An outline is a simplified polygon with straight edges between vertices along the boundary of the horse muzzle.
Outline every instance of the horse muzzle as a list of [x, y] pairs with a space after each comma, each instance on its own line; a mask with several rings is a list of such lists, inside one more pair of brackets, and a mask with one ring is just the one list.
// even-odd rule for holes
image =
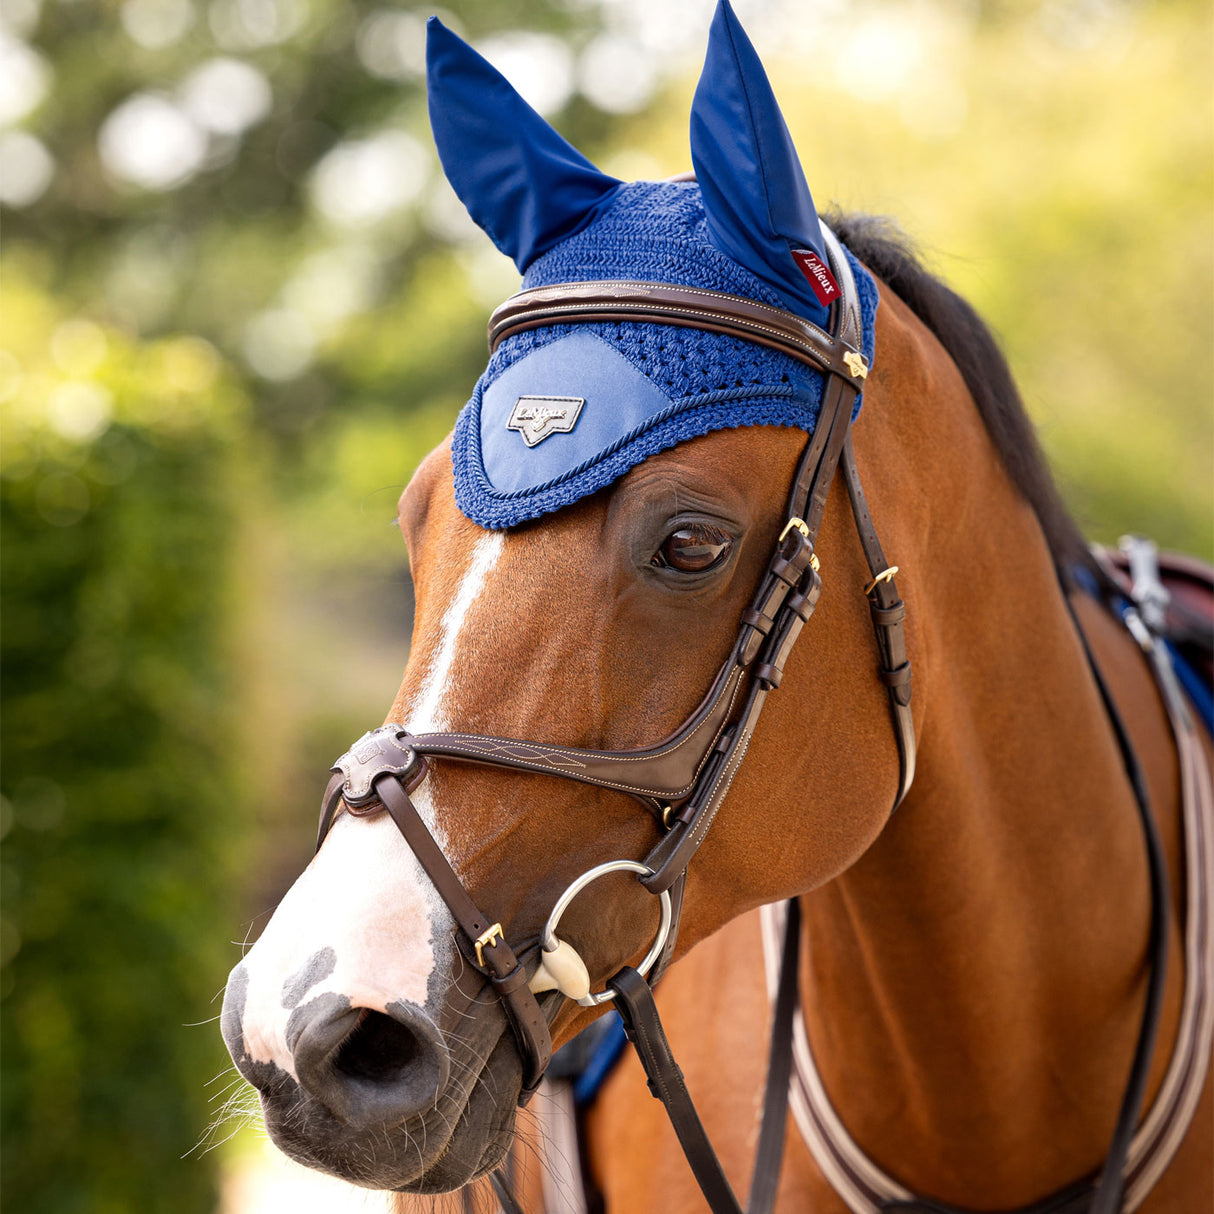
[[515, 1101], [488, 1099], [489, 1094], [522, 1087], [518, 1055], [495, 998], [467, 998], [452, 990], [456, 1006], [443, 1008], [462, 1024], [454, 1046], [425, 1009], [402, 1000], [378, 1010], [351, 1005], [350, 998], [334, 993], [321, 994], [295, 1008], [286, 1021], [282, 1037], [273, 1048], [262, 1041], [244, 1014], [249, 977], [242, 963], [230, 976], [222, 1018], [223, 1037], [241, 1075], [257, 1089], [272, 1140], [290, 1158], [367, 1188], [438, 1192], [457, 1187], [497, 1164], [512, 1132]]

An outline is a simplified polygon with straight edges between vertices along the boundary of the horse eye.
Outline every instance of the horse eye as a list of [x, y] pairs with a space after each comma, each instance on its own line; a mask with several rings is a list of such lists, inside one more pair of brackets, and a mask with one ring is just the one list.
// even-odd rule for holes
[[698, 573], [710, 569], [724, 560], [733, 544], [731, 538], [719, 528], [708, 525], [697, 525], [681, 528], [668, 536], [651, 560], [651, 565], [691, 573]]

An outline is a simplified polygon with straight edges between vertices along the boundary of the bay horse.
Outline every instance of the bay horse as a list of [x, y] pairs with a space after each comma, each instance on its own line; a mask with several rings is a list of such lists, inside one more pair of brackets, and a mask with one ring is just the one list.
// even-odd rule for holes
[[[497, 1173], [528, 1097], [544, 1125], [548, 1056], [615, 1003], [677, 1131], [628, 1060], [615, 1069], [583, 1121], [588, 1166], [609, 1211], [741, 1210], [733, 1193], [751, 1185], [751, 1211], [1208, 1211], [1214, 1198], [1208, 742], [1198, 743], [1142, 604], [1108, 612], [1114, 585], [1062, 508], [1001, 354], [974, 312], [871, 221], [820, 222], [769, 84], [726, 0], [720, 0], [692, 113], [693, 178], [626, 185], [601, 173], [559, 137], [473, 50], [432, 20], [428, 48], [431, 118], [445, 171], [470, 213], [526, 274], [523, 292], [494, 313], [490, 365], [450, 439], [424, 461], [399, 502], [418, 603], [409, 662], [387, 720], [336, 763], [314, 858], [229, 981], [221, 1027], [238, 1069], [258, 1089], [272, 1138], [292, 1157], [367, 1188], [444, 1194]], [[658, 1002], [700, 1115], [688, 1111], [648, 990], [671, 963]], [[522, 1196], [529, 1209], [575, 1199], [542, 1192], [533, 1169]]]

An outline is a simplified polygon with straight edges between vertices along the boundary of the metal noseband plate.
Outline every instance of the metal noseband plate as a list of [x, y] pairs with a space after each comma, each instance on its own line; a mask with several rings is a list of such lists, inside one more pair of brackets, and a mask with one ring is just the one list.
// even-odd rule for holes
[[374, 791], [374, 782], [381, 774], [390, 774], [402, 777], [409, 776], [422, 760], [415, 750], [400, 740], [408, 735], [405, 727], [398, 724], [387, 724], [365, 734], [344, 754], [338, 758], [330, 770], [345, 775], [342, 796], [348, 808], [354, 809], [374, 802], [378, 807], [378, 801]]

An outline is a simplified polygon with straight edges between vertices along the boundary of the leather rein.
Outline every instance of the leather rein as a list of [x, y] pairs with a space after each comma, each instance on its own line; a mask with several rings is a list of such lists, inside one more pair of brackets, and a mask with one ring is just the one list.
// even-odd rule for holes
[[[823, 224], [829, 258], [840, 292], [825, 330], [789, 312], [729, 294], [642, 282], [578, 282], [519, 292], [490, 317], [490, 350], [512, 333], [556, 323], [636, 320], [700, 328], [741, 337], [781, 350], [826, 375], [819, 415], [796, 470], [788, 499], [787, 518], [753, 599], [741, 616], [736, 642], [700, 705], [674, 733], [654, 746], [633, 750], [601, 751], [454, 732], [412, 735], [401, 725], [389, 724], [367, 734], [336, 762], [322, 804], [316, 847], [318, 851], [340, 808], [357, 817], [388, 812], [459, 924], [461, 952], [498, 993], [523, 1063], [521, 1105], [536, 1091], [552, 1054], [549, 1024], [561, 1001], [549, 1000], [547, 1017], [531, 989], [534, 979], [496, 922], [476, 905], [413, 805], [410, 794], [426, 777], [430, 758], [440, 758], [555, 776], [631, 795], [656, 817], [664, 833], [642, 862], [616, 861], [585, 873], [559, 900], [541, 943], [518, 950], [528, 958], [536, 948], [542, 966], [557, 942], [554, 922], [575, 892], [605, 871], [631, 870], [663, 903], [662, 928], [645, 964], [620, 969], [602, 993], [577, 999], [588, 1006], [613, 999], [649, 1077], [650, 1090], [664, 1105], [713, 1214], [743, 1214], [695, 1111], [663, 1032], [651, 990], [673, 956], [688, 865], [702, 844], [740, 767], [768, 696], [777, 689], [800, 630], [813, 613], [823, 588], [815, 544], [835, 470], [841, 470], [871, 579], [864, 589], [877, 641], [877, 676], [886, 688], [900, 763], [895, 810], [914, 780], [916, 743], [911, 712], [911, 673], [903, 632], [905, 609], [876, 533], [858, 476], [850, 435], [853, 407], [869, 368], [861, 351], [863, 330], [854, 277], [841, 245]], [[768, 1214], [774, 1202], [787, 1112], [796, 992], [798, 920], [796, 900], [789, 903], [771, 1040], [763, 1119], [747, 1214]], [[520, 1211], [499, 1174], [490, 1177], [506, 1214]]]

